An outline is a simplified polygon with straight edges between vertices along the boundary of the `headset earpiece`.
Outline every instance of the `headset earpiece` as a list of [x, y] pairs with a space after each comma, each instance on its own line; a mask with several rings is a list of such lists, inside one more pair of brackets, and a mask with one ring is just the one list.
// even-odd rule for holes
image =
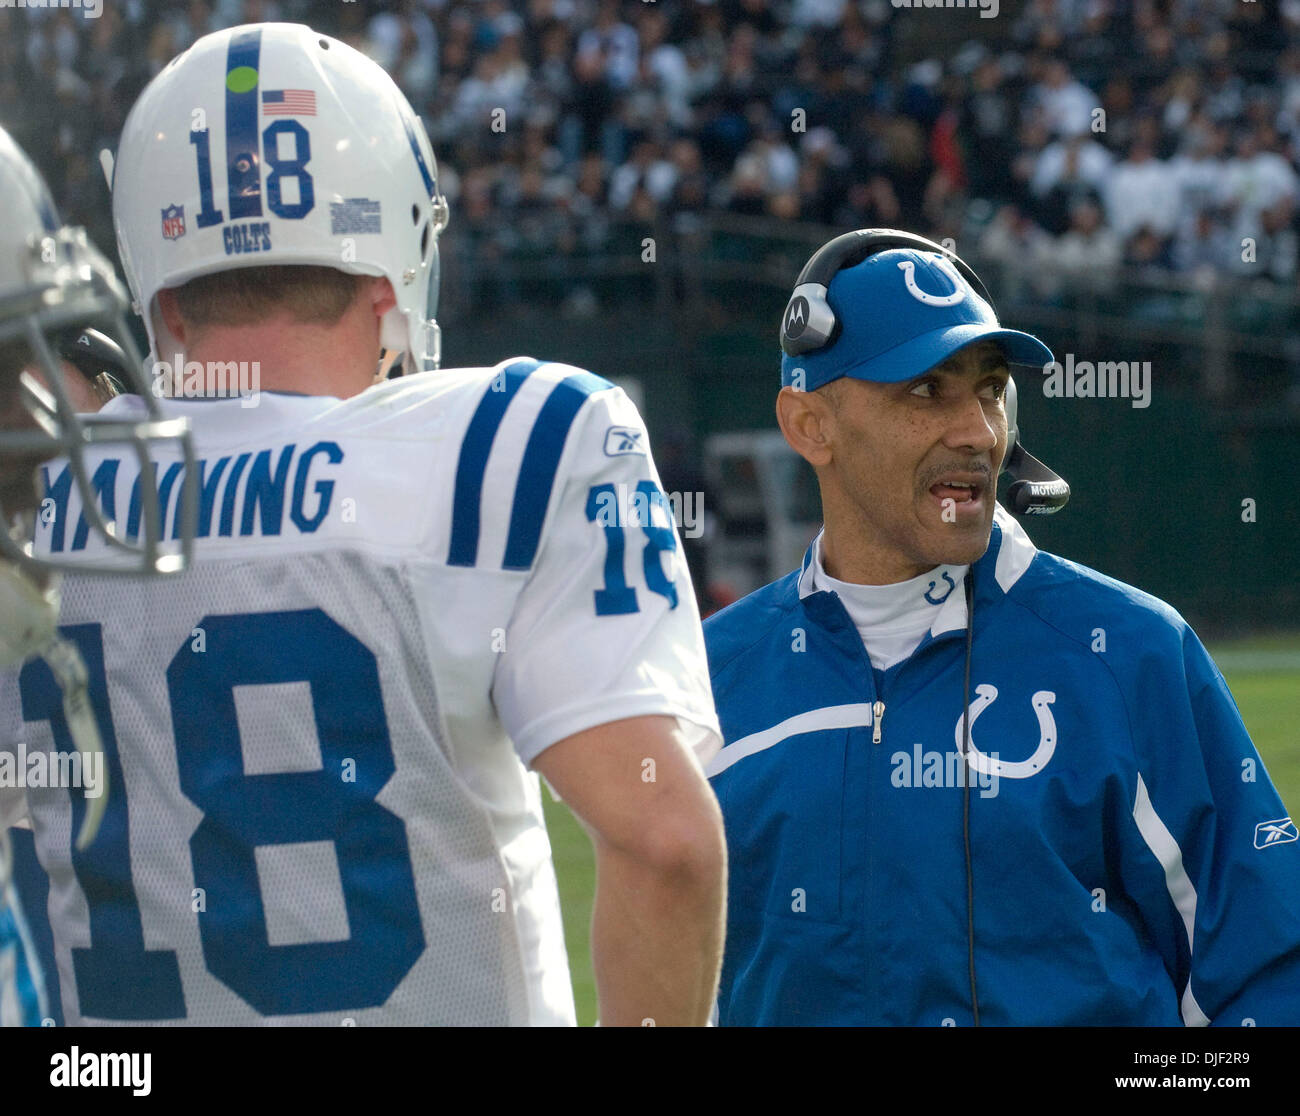
[[803, 283], [795, 288], [784, 314], [781, 338], [782, 350], [792, 356], [822, 348], [834, 341], [838, 325], [835, 315], [826, 299], [827, 287], [816, 283]]
[[795, 356], [822, 348], [834, 342], [839, 332], [839, 324], [827, 298], [828, 287], [836, 274], [847, 267], [852, 267], [878, 252], [894, 248], [908, 248], [920, 251], [938, 253], [954, 266], [980, 297], [992, 307], [992, 302], [987, 290], [974, 271], [961, 259], [938, 243], [910, 233], [886, 229], [862, 229], [846, 233], [832, 239], [811, 257], [801, 271], [782, 318], [781, 348], [786, 355]]

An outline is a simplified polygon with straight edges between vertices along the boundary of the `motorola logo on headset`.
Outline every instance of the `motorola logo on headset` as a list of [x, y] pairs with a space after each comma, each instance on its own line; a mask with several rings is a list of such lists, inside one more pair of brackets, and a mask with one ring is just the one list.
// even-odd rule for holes
[[790, 301], [787, 308], [784, 329], [784, 335], [790, 339], [798, 338], [804, 331], [809, 321], [809, 305], [807, 299], [801, 295], [795, 295]]

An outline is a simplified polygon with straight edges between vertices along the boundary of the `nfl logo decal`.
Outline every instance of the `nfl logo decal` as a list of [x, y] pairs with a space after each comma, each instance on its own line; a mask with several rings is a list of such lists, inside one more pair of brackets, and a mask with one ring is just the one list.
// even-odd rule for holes
[[162, 234], [165, 239], [174, 240], [184, 236], [186, 231], [183, 206], [171, 206], [161, 209]]

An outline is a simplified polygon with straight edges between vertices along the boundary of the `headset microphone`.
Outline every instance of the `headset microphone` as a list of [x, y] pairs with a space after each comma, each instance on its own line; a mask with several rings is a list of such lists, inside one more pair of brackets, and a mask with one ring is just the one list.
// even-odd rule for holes
[[1011, 511], [1017, 515], [1049, 515], [1059, 511], [1069, 500], [1071, 494], [1069, 484], [1017, 443], [1007, 460], [1006, 472], [1014, 479], [1007, 492], [1007, 502]]
[[1001, 468], [1011, 479], [1004, 504], [1014, 515], [1050, 515], [1058, 511], [1068, 503], [1071, 492], [1067, 482], [1026, 450], [1020, 440], [1018, 424], [1018, 393], [1014, 379], [1008, 378], [1004, 399], [1008, 425], [1008, 441]]

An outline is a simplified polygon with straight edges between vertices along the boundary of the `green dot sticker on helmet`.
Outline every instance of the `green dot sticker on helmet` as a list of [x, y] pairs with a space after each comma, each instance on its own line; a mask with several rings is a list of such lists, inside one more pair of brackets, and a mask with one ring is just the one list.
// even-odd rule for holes
[[239, 66], [229, 71], [226, 78], [226, 84], [229, 91], [233, 93], [247, 93], [257, 86], [259, 75], [256, 68], [248, 66]]

